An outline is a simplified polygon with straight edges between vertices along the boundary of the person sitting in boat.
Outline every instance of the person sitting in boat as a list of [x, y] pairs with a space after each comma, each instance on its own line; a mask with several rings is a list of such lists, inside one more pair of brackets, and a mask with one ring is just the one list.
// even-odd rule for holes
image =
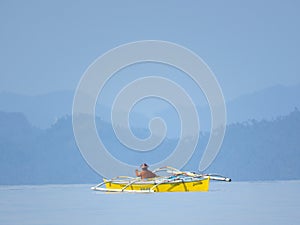
[[141, 179], [144, 179], [153, 178], [157, 176], [156, 174], [149, 170], [148, 169], [148, 165], [145, 163], [144, 163], [140, 166], [142, 170], [140, 173], [137, 168], [135, 171], [137, 177], [141, 177]]

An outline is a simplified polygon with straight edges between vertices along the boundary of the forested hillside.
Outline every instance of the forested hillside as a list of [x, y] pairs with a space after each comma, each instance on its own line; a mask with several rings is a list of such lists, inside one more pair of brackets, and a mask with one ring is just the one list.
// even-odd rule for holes
[[[0, 184], [35, 184], [58, 183], [96, 183], [101, 178], [87, 165], [76, 146], [72, 128], [71, 116], [61, 117], [51, 128], [43, 130], [33, 127], [21, 113], [0, 112]], [[242, 123], [228, 125], [225, 138], [219, 155], [206, 172], [213, 172], [220, 173], [233, 178], [233, 180], [265, 180], [288, 179], [300, 179], [300, 165], [298, 161], [300, 157], [300, 112], [296, 109], [288, 115], [279, 117], [271, 121], [264, 120], [260, 121], [252, 120]], [[209, 134], [202, 134], [201, 142], [185, 169], [196, 170]], [[109, 124], [99, 121], [101, 129], [109, 131], [105, 133], [106, 143], [116, 146], [115, 139]], [[166, 146], [175, 146], [178, 140], [166, 140]], [[148, 133], [144, 129], [139, 132]], [[137, 158], [137, 166], [141, 163]]]

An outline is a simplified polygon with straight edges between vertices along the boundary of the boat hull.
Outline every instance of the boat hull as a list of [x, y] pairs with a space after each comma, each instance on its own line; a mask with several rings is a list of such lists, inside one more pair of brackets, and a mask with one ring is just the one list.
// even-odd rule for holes
[[210, 180], [208, 176], [207, 178], [195, 180], [186, 181], [182, 180], [178, 180], [170, 182], [143, 181], [141, 181], [134, 183], [125, 182], [111, 181], [104, 179], [105, 187], [106, 185], [106, 190], [108, 191], [137, 192], [205, 192], [209, 190], [209, 182]]

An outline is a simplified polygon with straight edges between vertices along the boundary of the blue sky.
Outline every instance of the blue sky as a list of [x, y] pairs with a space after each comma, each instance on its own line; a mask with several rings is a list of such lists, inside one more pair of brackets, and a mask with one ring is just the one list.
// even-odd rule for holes
[[74, 90], [87, 67], [99, 56], [114, 47], [129, 42], [148, 39], [153, 39], [169, 41], [185, 46], [195, 52], [208, 64], [215, 74], [222, 88], [227, 100], [277, 84], [291, 85], [300, 83], [299, 53], [300, 45], [300, 5], [299, 1], [222, 1], [90, 1], [10, 1], [6, 0], [0, 2], [0, 63], [1, 67], [0, 80], [0, 91], [6, 91], [29, 95], [33, 95], [62, 90]]

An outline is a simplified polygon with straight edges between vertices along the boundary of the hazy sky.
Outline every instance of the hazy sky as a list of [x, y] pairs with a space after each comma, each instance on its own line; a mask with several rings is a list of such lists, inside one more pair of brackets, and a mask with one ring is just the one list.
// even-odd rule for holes
[[300, 59], [299, 55], [300, 45], [300, 1], [260, 1], [199, 1], [97, 1], [20, 1], [0, 0], [0, 63], [1, 67], [0, 80], [0, 91], [6, 91], [32, 95], [61, 90], [74, 90], [86, 68], [99, 56], [114, 47], [129, 42], [148, 39], [154, 39], [174, 42], [189, 48], [203, 58], [215, 74], [224, 92], [225, 98], [230, 99], [245, 93], [256, 91], [276, 84], [291, 85], [300, 83]]

